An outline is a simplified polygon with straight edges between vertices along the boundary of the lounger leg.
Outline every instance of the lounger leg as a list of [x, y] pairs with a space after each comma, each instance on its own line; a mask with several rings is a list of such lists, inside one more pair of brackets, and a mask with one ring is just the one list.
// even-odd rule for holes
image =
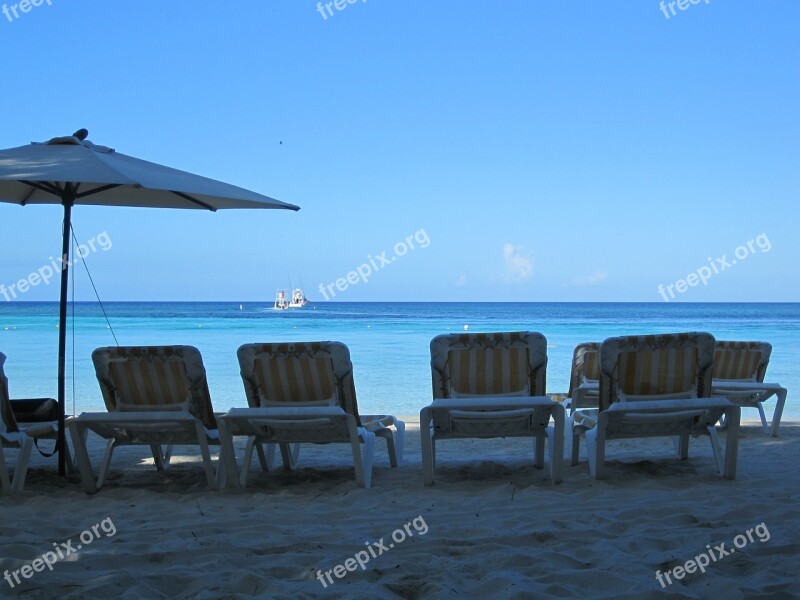
[[564, 449], [571, 452], [573, 435], [573, 421], [571, 417], [565, 409], [565, 416], [564, 439]]
[[[347, 415], [347, 422], [357, 485], [368, 489], [371, 485], [372, 466], [374, 454], [375, 435], [371, 432], [365, 430], [356, 426], [355, 419], [352, 415]], [[363, 455], [362, 456], [361, 441], [363, 439], [364, 445]]]
[[11, 483], [11, 489], [12, 493], [21, 492], [23, 488], [30, 458], [33, 442], [33, 438], [22, 435], [21, 446], [14, 473], [13, 479]]
[[157, 444], [151, 444], [150, 447], [152, 454], [154, 458], [154, 463], [158, 471], [165, 471], [165, 462], [164, 457], [161, 450], [161, 446]]
[[85, 490], [87, 494], [92, 494], [97, 492], [95, 480], [88, 454], [86, 441], [88, 434], [88, 430], [75, 421], [67, 423], [69, 428], [75, 451], [77, 467]]
[[397, 467], [403, 464], [404, 443], [405, 427], [405, 423], [399, 420], [395, 420], [396, 431], [394, 437], [394, 443], [396, 456], [395, 459], [395, 464], [390, 465], [393, 467]]
[[293, 451], [290, 444], [286, 443], [280, 443], [279, 445], [281, 453], [283, 465], [285, 470], [290, 471], [294, 469], [295, 465], [295, 460], [293, 460]]
[[171, 444], [167, 445], [166, 453], [165, 451], [163, 454], [163, 458], [165, 467], [169, 465], [170, 463], [173, 450], [173, 446], [174, 445]]
[[[236, 462], [236, 458], [233, 443], [233, 439], [229, 431], [227, 423], [224, 418], [220, 418], [217, 422], [220, 442], [220, 462], [224, 464], [225, 476], [225, 486], [234, 489], [245, 486], [246, 477], [242, 477], [241, 485]], [[218, 468], [223, 469], [222, 465]]]
[[71, 474], [71, 475], [76, 473], [76, 467], [75, 462], [72, 455], [69, 450], [68, 446], [65, 441], [66, 448], [65, 449], [65, 458], [67, 473]]
[[96, 486], [98, 491], [103, 486], [109, 470], [113, 452], [116, 446], [115, 440], [111, 439], [108, 443], [100, 469]]
[[564, 406], [558, 405], [553, 408], [552, 415], [554, 425], [547, 430], [550, 448], [551, 476], [553, 484], [561, 483], [563, 470], [564, 454], [564, 441], [565, 419], [566, 421]]
[[247, 479], [248, 479], [252, 456], [252, 450], [254, 446], [259, 449], [257, 452], [263, 471], [266, 464], [266, 460], [262, 462], [263, 450], [261, 443], [256, 441], [256, 438], [249, 438], [245, 454], [240, 471], [238, 475], [241, 488], [246, 488]]
[[434, 460], [434, 435], [432, 429], [432, 412], [428, 406], [420, 411], [420, 428], [422, 455], [423, 479], [425, 487], [433, 485]]
[[689, 434], [682, 434], [673, 437], [673, 440], [675, 447], [678, 459], [681, 460], [688, 460]]
[[585, 435], [590, 469], [590, 474], [597, 479], [603, 479], [605, 476], [605, 431], [604, 424], [601, 419], [594, 428], [587, 430]]
[[714, 457], [719, 473], [724, 476], [725, 469], [724, 458], [717, 431], [715, 425], [709, 425], [707, 428]]
[[787, 393], [787, 389], [781, 388], [777, 393], [777, 400], [775, 409], [772, 420], [771, 433], [772, 437], [778, 437], [778, 430], [785, 404]]
[[367, 489], [371, 487], [371, 479], [373, 470], [375, 442], [376, 436], [371, 432], [365, 432], [363, 447], [364, 448], [360, 449], [362, 457], [363, 481], [363, 487], [367, 488]]
[[377, 432], [375, 432], [376, 436], [385, 438], [390, 461], [390, 467], [395, 468], [402, 464], [403, 456], [404, 441], [405, 423], [395, 420], [393, 424], [396, 428], [394, 432], [388, 427]]
[[534, 454], [535, 464], [536, 468], [542, 469], [544, 465], [545, 441], [546, 442], [545, 436], [540, 435], [536, 435], [534, 438]]
[[393, 434], [391, 430], [387, 428], [373, 433], [378, 437], [385, 438], [390, 462], [391, 468], [397, 467], [397, 452]]
[[725, 463], [723, 476], [728, 479], [735, 480], [736, 473], [738, 450], [738, 439], [740, 423], [740, 407], [734, 405], [728, 409], [727, 420], [729, 424], [727, 433], [725, 457]]
[[[197, 440], [200, 448], [208, 484], [211, 489], [217, 489], [217, 480], [211, 460], [207, 438], [204, 427], [200, 421], [196, 421]], [[224, 469], [224, 466], [220, 463], [217, 469]], [[233, 471], [235, 477], [236, 470]]]
[[579, 463], [579, 458], [580, 438], [582, 433], [585, 431], [581, 429], [576, 432], [574, 424], [569, 427], [572, 431], [571, 435], [572, 441], [572, 448], [571, 465], [576, 467]]
[[[264, 472], [268, 472], [270, 469], [274, 458], [275, 444], [271, 443], [263, 444], [260, 442], [255, 445], [255, 438], [250, 438], [248, 441], [248, 447], [249, 457], [252, 457], [252, 449], [254, 445], [259, 461], [261, 467]], [[247, 458], [247, 463], [249, 467], [251, 458]]]

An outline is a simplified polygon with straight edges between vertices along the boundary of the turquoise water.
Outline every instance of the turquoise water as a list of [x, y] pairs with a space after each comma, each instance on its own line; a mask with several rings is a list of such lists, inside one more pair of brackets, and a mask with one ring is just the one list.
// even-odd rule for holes
[[[549, 346], [548, 392], [567, 391], [572, 348], [579, 342], [597, 340], [614, 335], [698, 330], [709, 331], [719, 339], [756, 340], [772, 342], [773, 353], [766, 379], [781, 383], [789, 389], [785, 418], [800, 421], [800, 412], [793, 400], [800, 378], [800, 304], [526, 303], [317, 303], [302, 309], [275, 311], [267, 304], [211, 303], [117, 303], [104, 305], [120, 345], [190, 344], [199, 348], [203, 355], [215, 410], [220, 411], [245, 404], [235, 351], [242, 343], [311, 340], [338, 340], [350, 346], [360, 409], [364, 413], [392, 413], [400, 416], [417, 415], [421, 407], [430, 402], [429, 340], [437, 334], [463, 331], [466, 325], [471, 332], [525, 330], [539, 331], [547, 337]], [[56, 390], [58, 312], [56, 303], [0, 303], [0, 351], [7, 355], [6, 369], [12, 397], [55, 396]], [[68, 346], [76, 349], [68, 354], [68, 411], [104, 410], [90, 357], [93, 348], [115, 344], [97, 303], [75, 304], [74, 328], [68, 330]], [[745, 418], [756, 418], [756, 411], [746, 412]]]

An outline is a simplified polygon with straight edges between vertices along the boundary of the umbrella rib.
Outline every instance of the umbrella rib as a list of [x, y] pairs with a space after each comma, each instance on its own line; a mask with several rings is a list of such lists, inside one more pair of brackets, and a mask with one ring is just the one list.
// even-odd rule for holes
[[198, 205], [211, 211], [216, 212], [216, 208], [210, 205], [196, 199], [182, 192], [172, 191], [172, 193], [188, 201]]
[[100, 193], [112, 189], [119, 187], [122, 184], [110, 184], [102, 186], [77, 194], [76, 197], [78, 199], [98, 193]]
[[[58, 186], [52, 183], [46, 182], [37, 182], [25, 180], [20, 180], [20, 182], [33, 188], [58, 196], [60, 196], [62, 191]], [[32, 195], [32, 191], [26, 199], [20, 202], [20, 205], [25, 206], [27, 203], [27, 199]]]

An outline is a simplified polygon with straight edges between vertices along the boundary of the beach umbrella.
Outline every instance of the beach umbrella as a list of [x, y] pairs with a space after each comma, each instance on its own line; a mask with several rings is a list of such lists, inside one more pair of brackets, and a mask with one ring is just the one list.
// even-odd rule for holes
[[82, 205], [197, 209], [215, 211], [219, 209], [280, 209], [299, 210], [299, 207], [238, 187], [122, 154], [110, 148], [93, 144], [87, 140], [88, 131], [81, 129], [71, 136], [54, 138], [45, 143], [36, 143], [0, 151], [0, 201], [22, 205], [37, 204], [61, 204], [64, 208], [59, 325], [58, 386], [59, 419], [58, 424], [59, 476], [65, 474], [65, 438], [64, 433], [67, 293], [70, 250], [71, 213], [74, 205]]

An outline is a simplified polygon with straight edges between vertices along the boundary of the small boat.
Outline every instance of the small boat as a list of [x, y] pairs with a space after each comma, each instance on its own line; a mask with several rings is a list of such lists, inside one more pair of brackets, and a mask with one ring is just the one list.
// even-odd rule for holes
[[289, 309], [289, 302], [287, 298], [286, 290], [279, 290], [276, 293], [273, 309]]
[[301, 308], [307, 305], [309, 301], [305, 296], [302, 288], [296, 288], [293, 293], [288, 308]]
[[273, 308], [282, 310], [292, 308], [304, 308], [309, 302], [305, 296], [302, 288], [295, 288], [290, 299], [285, 290], [277, 290]]

